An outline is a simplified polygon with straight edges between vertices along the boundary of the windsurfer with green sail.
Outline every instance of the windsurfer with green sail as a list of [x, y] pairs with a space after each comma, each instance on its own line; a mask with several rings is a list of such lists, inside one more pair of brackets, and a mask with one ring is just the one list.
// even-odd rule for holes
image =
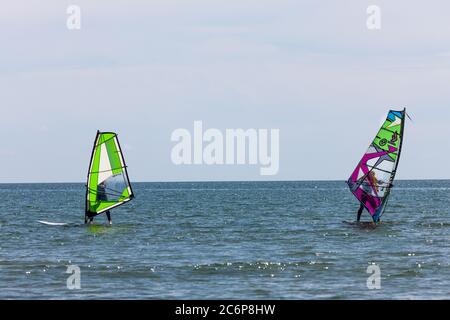
[[[101, 182], [98, 186], [97, 191], [97, 199], [100, 201], [107, 201], [106, 187], [105, 182]], [[105, 211], [108, 221], [109, 224], [112, 225], [112, 221], [110, 213], [110, 210]], [[84, 222], [90, 224], [93, 223], [94, 216], [90, 216], [88, 220], [86, 218]]]
[[134, 195], [132, 190], [123, 156], [116, 133], [112, 132], [102, 132], [98, 131], [95, 140], [90, 162], [86, 187], [85, 223], [92, 223], [94, 217], [102, 213], [106, 213], [109, 224], [112, 224], [110, 210], [124, 204], [133, 199]]
[[397, 170], [401, 153], [404, 131], [406, 108], [400, 111], [390, 110], [386, 119], [379, 130], [376, 136], [349, 178], [347, 182], [351, 192], [360, 201], [360, 206], [357, 217], [358, 222], [365, 207], [372, 217], [373, 223], [378, 223], [386, 208]]

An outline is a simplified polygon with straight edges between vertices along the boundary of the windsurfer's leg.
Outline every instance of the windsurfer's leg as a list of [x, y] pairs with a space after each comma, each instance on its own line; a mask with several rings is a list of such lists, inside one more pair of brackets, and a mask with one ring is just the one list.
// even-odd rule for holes
[[360, 221], [361, 215], [364, 209], [364, 205], [362, 204], [361, 203], [359, 210], [358, 209], [357, 219], [358, 223]]
[[91, 224], [93, 222], [94, 216], [89, 213], [88, 213], [86, 214], [85, 215], [85, 224]]
[[111, 216], [110, 215], [110, 211], [108, 211], [110, 210], [106, 211], [106, 214], [109, 224], [112, 224]]

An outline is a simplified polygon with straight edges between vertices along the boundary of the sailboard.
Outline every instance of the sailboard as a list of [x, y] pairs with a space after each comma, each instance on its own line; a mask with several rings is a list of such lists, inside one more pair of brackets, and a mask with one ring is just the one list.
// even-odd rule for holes
[[87, 180], [86, 191], [86, 200], [85, 217], [90, 218], [124, 204], [132, 200], [134, 196], [128, 174], [127, 168], [119, 142], [117, 134], [113, 132], [102, 132], [98, 131], [95, 140], [91, 156]]
[[357, 199], [367, 210], [370, 214], [374, 222], [378, 222], [385, 210], [392, 189], [400, 158], [403, 143], [406, 109], [399, 111], [390, 110], [386, 119], [379, 131], [348, 180], [348, 185], [350, 190]]
[[43, 221], [41, 220], [36, 221], [38, 222], [45, 225], [52, 226], [65, 226], [69, 224], [67, 223], [53, 222]]

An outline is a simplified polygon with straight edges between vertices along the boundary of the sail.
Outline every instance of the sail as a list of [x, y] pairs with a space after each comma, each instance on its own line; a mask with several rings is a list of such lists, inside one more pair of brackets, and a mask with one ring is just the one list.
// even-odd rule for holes
[[127, 171], [127, 169], [116, 133], [110, 132], [99, 132], [98, 130], [92, 153], [87, 182], [86, 201], [86, 216], [94, 216], [130, 201], [133, 197], [133, 194]]
[[364, 206], [370, 214], [376, 223], [383, 213], [389, 197], [397, 169], [400, 157], [403, 139], [406, 109], [402, 111], [389, 111], [387, 118], [368, 149], [348, 180], [348, 184], [352, 193]]

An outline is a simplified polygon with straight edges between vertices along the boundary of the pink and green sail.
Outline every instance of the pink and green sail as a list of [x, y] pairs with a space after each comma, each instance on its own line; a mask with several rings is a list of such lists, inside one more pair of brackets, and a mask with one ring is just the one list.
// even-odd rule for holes
[[110, 132], [97, 132], [91, 158], [87, 181], [86, 204], [86, 216], [90, 217], [94, 216], [121, 205], [129, 201], [133, 198], [133, 194], [127, 171], [127, 169], [116, 133]]
[[405, 121], [406, 109], [399, 111], [389, 111], [387, 118], [380, 129], [375, 138], [348, 180], [348, 184], [352, 193], [358, 200], [365, 207], [372, 217], [373, 221], [378, 222], [384, 211], [387, 203], [396, 173], [399, 162], [402, 146]]

